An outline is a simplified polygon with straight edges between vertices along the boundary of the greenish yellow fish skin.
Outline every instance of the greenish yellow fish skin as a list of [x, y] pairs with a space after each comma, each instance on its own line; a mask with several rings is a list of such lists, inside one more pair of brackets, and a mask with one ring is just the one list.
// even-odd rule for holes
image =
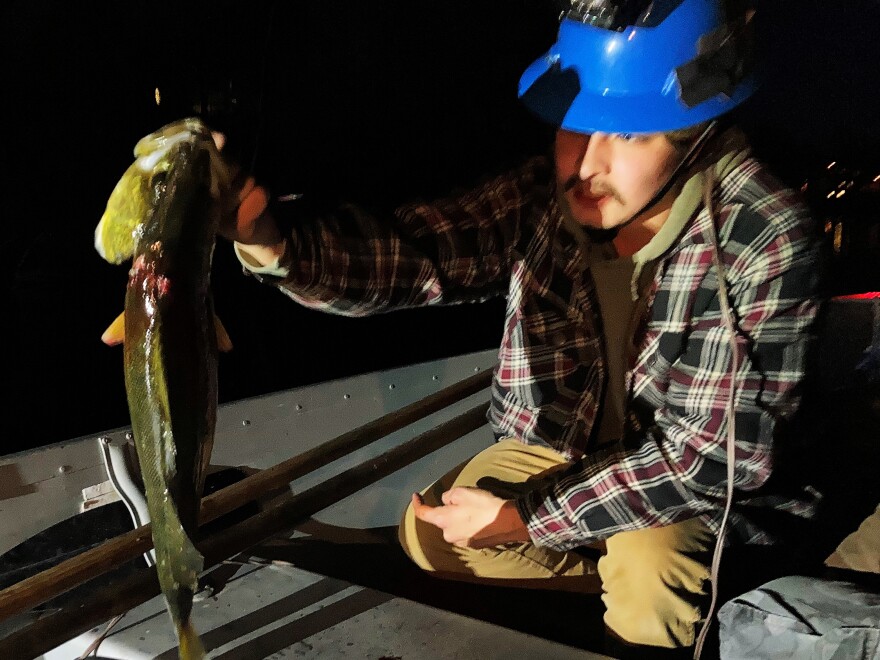
[[159, 581], [178, 635], [180, 657], [184, 660], [204, 657], [204, 651], [190, 620], [193, 596], [204, 561], [191, 540], [197, 526], [201, 495], [213, 441], [217, 402], [217, 346], [209, 284], [210, 268], [217, 226], [214, 198], [230, 180], [207, 127], [195, 118], [168, 125], [139, 141], [134, 152], [137, 158], [114, 189], [96, 232], [96, 248], [106, 260], [117, 263], [133, 257], [125, 301], [125, 332], [124, 351], [125, 381], [133, 431], [150, 512]]

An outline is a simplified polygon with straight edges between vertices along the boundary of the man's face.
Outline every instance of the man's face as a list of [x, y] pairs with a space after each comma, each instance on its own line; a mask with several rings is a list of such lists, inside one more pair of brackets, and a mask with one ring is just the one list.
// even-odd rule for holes
[[[671, 142], [662, 134], [638, 135], [595, 133], [588, 135], [560, 129], [556, 134], [555, 149], [556, 174], [560, 200], [565, 211], [580, 224], [592, 229], [613, 229], [625, 223], [647, 203], [667, 180], [678, 162], [679, 157]], [[668, 213], [676, 193], [671, 192], [647, 211], [644, 221]]]

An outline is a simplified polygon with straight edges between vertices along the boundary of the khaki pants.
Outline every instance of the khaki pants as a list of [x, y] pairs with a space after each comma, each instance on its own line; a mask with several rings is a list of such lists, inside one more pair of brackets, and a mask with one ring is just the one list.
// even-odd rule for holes
[[825, 562], [830, 567], [880, 574], [880, 506], [878, 506], [873, 513], [866, 518], [857, 530], [845, 538], [838, 547]]
[[[513, 544], [478, 550], [457, 547], [445, 542], [439, 529], [416, 519], [410, 506], [404, 515], [399, 532], [402, 548], [418, 566], [439, 576], [453, 579], [516, 586], [600, 593], [606, 606], [605, 623], [617, 635], [629, 643], [668, 647], [689, 646], [694, 643], [705, 599], [714, 536], [698, 518], [665, 527], [620, 533], [595, 546], [605, 551], [597, 563], [575, 552], [560, 552], [529, 544]], [[480, 486], [509, 499], [518, 488], [534, 488], [549, 474], [565, 465], [563, 457], [553, 450], [527, 445], [513, 439], [505, 439], [485, 450], [422, 492], [426, 503], [437, 507], [443, 492], [454, 486]], [[486, 477], [504, 483], [487, 486]]]

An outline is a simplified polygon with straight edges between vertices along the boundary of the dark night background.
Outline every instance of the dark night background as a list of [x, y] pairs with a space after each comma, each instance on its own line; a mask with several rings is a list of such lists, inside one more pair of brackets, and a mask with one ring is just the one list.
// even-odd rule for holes
[[[277, 194], [332, 195], [380, 207], [444, 193], [512, 165], [547, 144], [550, 134], [520, 108], [514, 94], [521, 70], [553, 42], [559, 7], [554, 0], [319, 2], [59, 2], [11, 0], [2, 7], [2, 84], [5, 121], [2, 144], [3, 217], [0, 235], [0, 343], [4, 393], [1, 455], [127, 424], [120, 349], [105, 348], [98, 336], [121, 309], [127, 269], [104, 264], [92, 247], [93, 231], [112, 187], [129, 163], [135, 141], [166, 122], [198, 112], [230, 135], [230, 149]], [[880, 184], [871, 180], [880, 173], [880, 6], [875, 0], [767, 0], [759, 5], [761, 48], [768, 64], [765, 86], [742, 117], [759, 151], [792, 186], [805, 189], [826, 234], [829, 294], [880, 290]], [[221, 359], [220, 384], [222, 401], [494, 346], [500, 338], [504, 301], [475, 306], [406, 311], [365, 319], [348, 319], [307, 311], [243, 274], [225, 242], [215, 254], [214, 289], [217, 306], [236, 347]], [[845, 227], [836, 252], [832, 244], [836, 225]]]

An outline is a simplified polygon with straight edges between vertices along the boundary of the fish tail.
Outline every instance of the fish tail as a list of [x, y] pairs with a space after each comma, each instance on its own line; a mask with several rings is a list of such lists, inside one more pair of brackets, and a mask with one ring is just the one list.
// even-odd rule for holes
[[191, 620], [188, 619], [177, 626], [177, 631], [179, 642], [179, 656], [180, 660], [202, 660], [205, 656], [205, 651], [200, 639], [195, 629], [192, 624]]
[[171, 524], [169, 518], [153, 516], [154, 529], [162, 529], [167, 533], [159, 537], [156, 547], [157, 571], [159, 580], [178, 639], [180, 660], [200, 660], [205, 657], [205, 652], [191, 619], [193, 597], [198, 585], [198, 575], [203, 566], [203, 557], [192, 544], [176, 517], [176, 512], [172, 511], [176, 525]]

